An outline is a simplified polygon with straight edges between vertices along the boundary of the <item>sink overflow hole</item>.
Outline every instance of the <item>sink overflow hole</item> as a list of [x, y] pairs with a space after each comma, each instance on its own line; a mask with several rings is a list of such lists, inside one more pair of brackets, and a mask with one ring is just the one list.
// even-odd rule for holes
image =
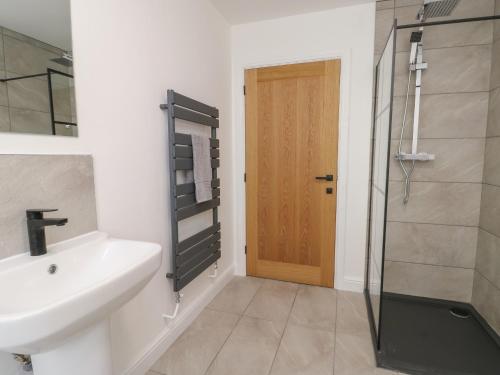
[[471, 317], [471, 315], [467, 310], [455, 307], [450, 309], [450, 313], [455, 317], [463, 319], [466, 319]]
[[49, 274], [54, 274], [56, 273], [58, 268], [56, 264], [53, 264], [49, 266], [48, 271]]

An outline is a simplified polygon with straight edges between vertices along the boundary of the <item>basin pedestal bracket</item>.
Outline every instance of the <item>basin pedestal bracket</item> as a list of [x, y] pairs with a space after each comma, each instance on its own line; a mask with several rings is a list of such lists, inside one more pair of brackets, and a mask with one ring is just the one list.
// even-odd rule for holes
[[216, 278], [218, 274], [218, 265], [217, 260], [214, 265], [214, 271], [213, 273], [208, 275], [209, 278]]
[[181, 300], [183, 296], [183, 294], [179, 292], [177, 292], [176, 295], [176, 302], [173, 314], [169, 315], [170, 314], [164, 314], [161, 316], [165, 319], [173, 320], [174, 319], [177, 317], [179, 311]]

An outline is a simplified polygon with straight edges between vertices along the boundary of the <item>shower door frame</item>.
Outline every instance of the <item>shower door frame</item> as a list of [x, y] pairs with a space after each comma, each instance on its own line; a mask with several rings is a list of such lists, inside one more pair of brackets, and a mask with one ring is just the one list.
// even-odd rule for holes
[[[388, 195], [390, 156], [390, 145], [392, 126], [393, 107], [394, 95], [395, 65], [397, 34], [398, 27], [396, 18], [394, 21], [393, 26], [389, 34], [384, 49], [376, 65], [375, 72], [373, 112], [372, 125], [372, 134], [370, 158], [370, 175], [369, 180], [370, 184], [368, 206], [368, 218], [367, 235], [365, 281], [364, 294], [366, 302], [368, 314], [368, 318], [375, 352], [378, 353], [380, 349], [380, 342], [382, 319], [382, 313], [384, 277], [387, 215]], [[374, 161], [376, 122], [377, 96], [377, 92], [379, 81], [379, 65], [390, 39], [393, 33], [391, 84], [390, 82], [391, 92], [389, 110], [388, 139], [385, 182], [386, 187], [384, 201], [383, 229], [382, 252], [380, 287], [380, 296], [378, 320], [378, 327], [375, 323], [375, 316], [373, 310], [373, 306], [371, 302], [369, 284], [371, 252], [372, 205], [373, 196], [372, 192]], [[375, 355], [377, 363], [379, 365], [379, 356]]]

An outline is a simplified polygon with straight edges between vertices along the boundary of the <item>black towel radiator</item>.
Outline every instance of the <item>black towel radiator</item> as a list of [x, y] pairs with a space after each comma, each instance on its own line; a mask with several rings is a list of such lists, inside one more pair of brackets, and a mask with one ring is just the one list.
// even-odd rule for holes
[[[219, 109], [207, 105], [178, 93], [173, 90], [168, 90], [167, 99], [167, 104], [162, 104], [159, 108], [168, 110], [169, 147], [170, 191], [170, 202], [172, 238], [172, 272], [167, 274], [167, 278], [172, 279], [174, 292], [177, 292], [177, 301], [176, 312], [168, 318], [175, 317], [180, 300], [181, 294], [178, 292], [214, 263], [221, 257], [221, 241], [220, 225], [218, 218], [218, 208], [220, 204], [220, 181], [217, 176], [217, 169], [220, 165], [219, 156], [219, 141], [217, 137], [217, 129], [219, 125]], [[192, 140], [190, 134], [176, 133], [176, 118], [211, 128], [210, 147], [211, 145], [212, 189], [213, 196], [212, 200], [200, 203], [196, 203], [194, 182], [177, 185], [177, 170], [193, 170], [193, 159]], [[179, 221], [186, 219], [212, 209], [212, 225], [205, 229], [179, 242]]]

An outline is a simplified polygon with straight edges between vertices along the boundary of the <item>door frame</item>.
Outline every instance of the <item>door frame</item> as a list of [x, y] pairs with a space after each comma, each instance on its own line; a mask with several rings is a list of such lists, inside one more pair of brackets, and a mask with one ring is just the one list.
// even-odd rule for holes
[[[233, 118], [236, 125], [232, 137], [233, 147], [235, 158], [233, 166], [234, 176], [233, 182], [234, 189], [233, 212], [235, 219], [235, 274], [246, 276], [246, 255], [244, 250], [246, 243], [246, 187], [243, 178], [245, 171], [245, 148], [246, 144], [245, 133], [245, 97], [242, 92], [245, 81], [245, 70], [250, 69], [291, 64], [338, 59], [341, 63], [340, 82], [338, 145], [337, 176], [336, 236], [335, 241], [334, 273], [334, 287], [338, 289], [355, 290], [359, 289], [357, 280], [350, 285], [344, 281], [344, 273], [347, 209], [347, 199], [348, 195], [347, 182], [348, 171], [349, 111], [350, 93], [349, 80], [351, 69], [351, 50], [342, 50], [332, 53], [320, 53], [313, 55], [286, 57], [246, 63], [236, 64], [235, 71], [238, 75], [234, 88], [241, 88], [237, 92], [233, 92]], [[362, 285], [362, 279], [358, 283]]]

